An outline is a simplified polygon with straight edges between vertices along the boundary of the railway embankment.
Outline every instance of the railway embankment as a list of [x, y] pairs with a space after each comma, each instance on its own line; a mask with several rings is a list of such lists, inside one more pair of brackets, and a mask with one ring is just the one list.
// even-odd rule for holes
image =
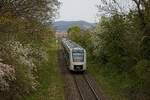
[[52, 44], [47, 51], [48, 53], [48, 61], [43, 63], [38, 69], [38, 76], [39, 76], [38, 80], [40, 84], [39, 87], [36, 92], [33, 93], [26, 97], [25, 100], [64, 100], [64, 84], [61, 78], [60, 71], [58, 67], [58, 55], [57, 57], [58, 51], [58, 46], [54, 39], [53, 41], [51, 44]]
[[107, 95], [108, 100], [129, 100], [126, 97], [125, 93], [122, 92], [122, 89], [126, 86], [124, 85], [129, 84], [130, 81], [132, 81], [126, 78], [122, 75], [118, 76], [118, 75], [114, 73], [110, 73], [106, 72], [106, 70], [101, 67], [102, 65], [89, 62], [88, 62], [87, 66], [88, 66], [90, 74], [95, 78], [96, 82], [102, 89], [105, 95], [106, 97]]

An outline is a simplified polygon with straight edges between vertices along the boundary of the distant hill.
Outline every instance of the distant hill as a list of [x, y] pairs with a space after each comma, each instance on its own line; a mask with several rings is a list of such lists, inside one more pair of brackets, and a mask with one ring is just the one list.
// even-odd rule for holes
[[85, 21], [57, 21], [53, 23], [53, 25], [55, 28], [57, 32], [66, 32], [68, 29], [69, 28], [73, 26], [78, 26], [83, 29], [88, 28], [90, 28], [95, 25], [94, 23], [90, 23]]

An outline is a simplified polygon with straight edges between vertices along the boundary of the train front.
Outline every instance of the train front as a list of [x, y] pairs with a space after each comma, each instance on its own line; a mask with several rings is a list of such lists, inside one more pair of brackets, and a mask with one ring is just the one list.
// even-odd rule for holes
[[86, 53], [85, 49], [81, 48], [76, 48], [72, 49], [72, 55], [71, 59], [72, 57], [71, 70], [76, 71], [85, 71], [86, 69]]

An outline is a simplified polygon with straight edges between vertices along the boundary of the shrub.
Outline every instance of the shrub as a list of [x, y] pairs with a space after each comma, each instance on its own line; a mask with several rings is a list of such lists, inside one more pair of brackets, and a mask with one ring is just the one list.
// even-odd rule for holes
[[[38, 79], [36, 72], [37, 74], [37, 66], [40, 66], [38, 65], [42, 63], [40, 62], [47, 60], [47, 56], [46, 51], [45, 53], [43, 49], [33, 47], [29, 44], [24, 45], [22, 44], [18, 41], [11, 40], [3, 43], [6, 46], [2, 47], [1, 48], [0, 56], [3, 60], [3, 62], [8, 63], [13, 66], [15, 73], [14, 75], [15, 79], [12, 83], [11, 80], [8, 80], [8, 83], [10, 83], [11, 81], [11, 84], [10, 84], [7, 84], [11, 86], [10, 87], [7, 92], [7, 93], [9, 92], [10, 99], [11, 98], [12, 98], [16, 99], [26, 94], [28, 94], [34, 90], [36, 90], [37, 87], [39, 83], [37, 81], [37, 77]], [[1, 80], [0, 79], [0, 83], [5, 81]], [[7, 74], [6, 70], [4, 73], [5, 74]], [[12, 76], [13, 78], [13, 75]]]
[[16, 80], [15, 73], [15, 71], [14, 66], [8, 65], [0, 62], [0, 91], [8, 91], [10, 88], [10, 83]]
[[150, 79], [149, 81], [150, 75], [150, 61], [148, 60], [142, 60], [140, 61], [139, 61], [135, 67], [135, 71], [137, 75], [140, 79], [144, 80], [144, 82], [146, 82], [150, 84]]

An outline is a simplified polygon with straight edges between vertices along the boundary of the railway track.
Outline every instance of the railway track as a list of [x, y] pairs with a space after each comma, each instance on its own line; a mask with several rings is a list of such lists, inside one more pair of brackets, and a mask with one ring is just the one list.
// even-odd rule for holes
[[75, 83], [79, 92], [80, 96], [81, 96], [82, 100], [101, 100], [101, 99], [97, 94], [93, 86], [92, 85], [91, 81], [89, 81], [91, 80], [87, 78], [89, 77], [85, 74], [79, 74], [75, 75], [76, 74], [73, 75], [75, 82]]
[[108, 100], [104, 98], [103, 94], [99, 89], [94, 80], [90, 75], [86, 73], [82, 74], [78, 74], [73, 72], [70, 72], [67, 68], [64, 58], [63, 51], [62, 52], [62, 48], [60, 45], [59, 58], [59, 64], [61, 71], [65, 84], [65, 96], [66, 100]]

